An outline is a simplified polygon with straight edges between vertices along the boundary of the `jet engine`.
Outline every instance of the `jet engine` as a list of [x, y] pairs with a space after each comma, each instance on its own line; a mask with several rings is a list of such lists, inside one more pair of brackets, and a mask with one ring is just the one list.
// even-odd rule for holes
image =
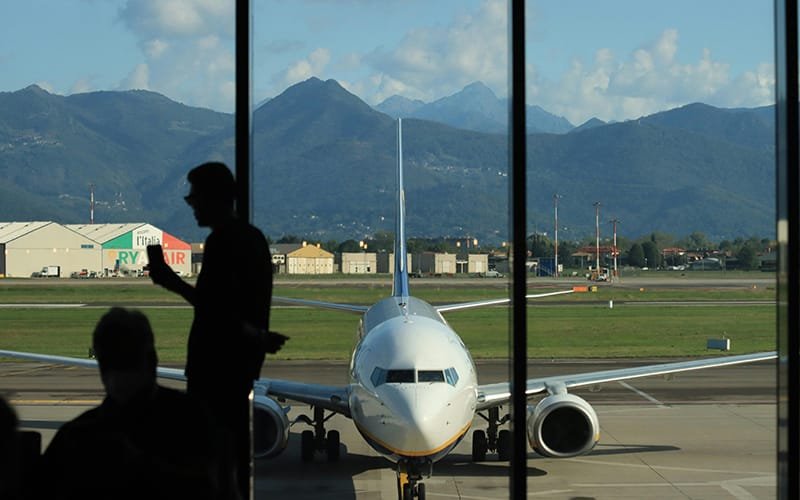
[[534, 451], [545, 457], [564, 458], [582, 455], [591, 451], [599, 439], [599, 421], [595, 412], [589, 403], [577, 396], [565, 392], [548, 396], [543, 399], [535, 406], [528, 406], [527, 417], [527, 430], [529, 442]]
[[253, 399], [253, 441], [254, 457], [259, 458], [268, 458], [279, 454], [284, 450], [288, 442], [290, 423], [283, 408], [272, 398], [262, 395], [256, 395]]

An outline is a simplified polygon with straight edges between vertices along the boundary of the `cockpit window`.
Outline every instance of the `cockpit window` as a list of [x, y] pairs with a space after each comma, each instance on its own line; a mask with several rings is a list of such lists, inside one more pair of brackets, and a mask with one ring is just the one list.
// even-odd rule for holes
[[452, 386], [455, 387], [459, 379], [459, 377], [455, 368], [451, 367], [452, 368], [447, 368], [444, 372], [447, 383]]
[[455, 387], [459, 379], [458, 375], [455, 368], [448, 368], [444, 370], [422, 370], [416, 371], [412, 369], [392, 369], [388, 370], [379, 367], [375, 367], [371, 376], [369, 376], [374, 388], [387, 383], [413, 383], [417, 382], [422, 383], [445, 382], [454, 387]]
[[415, 374], [413, 369], [401, 369], [397, 370], [387, 370], [386, 383], [415, 383]]
[[374, 387], [377, 387], [385, 383], [386, 381], [387, 370], [379, 367], [375, 367], [371, 376], [370, 379]]
[[422, 383], [425, 382], [444, 382], [445, 380], [444, 374], [442, 370], [418, 370], [418, 382]]

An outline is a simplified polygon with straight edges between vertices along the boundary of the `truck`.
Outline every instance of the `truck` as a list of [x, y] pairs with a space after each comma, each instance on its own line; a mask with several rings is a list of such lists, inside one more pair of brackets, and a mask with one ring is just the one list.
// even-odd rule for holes
[[60, 277], [60, 266], [52, 265], [43, 267], [40, 273], [40, 277]]

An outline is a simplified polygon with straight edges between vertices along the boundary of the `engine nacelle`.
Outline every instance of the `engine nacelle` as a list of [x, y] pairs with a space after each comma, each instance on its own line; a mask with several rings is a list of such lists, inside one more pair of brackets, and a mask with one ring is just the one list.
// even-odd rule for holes
[[274, 456], [282, 452], [287, 445], [288, 441], [290, 424], [287, 416], [282, 407], [270, 397], [262, 395], [256, 395], [253, 399], [253, 441], [254, 457], [259, 458], [266, 458]]
[[544, 398], [535, 406], [528, 406], [527, 429], [529, 442], [534, 451], [545, 457], [564, 458], [582, 455], [591, 451], [599, 440], [599, 421], [595, 412], [589, 403], [577, 396], [566, 393], [559, 393]]

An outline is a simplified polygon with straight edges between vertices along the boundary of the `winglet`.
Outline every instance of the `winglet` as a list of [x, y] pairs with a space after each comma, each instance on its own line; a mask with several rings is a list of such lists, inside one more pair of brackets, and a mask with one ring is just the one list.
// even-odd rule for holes
[[403, 179], [402, 136], [402, 119], [398, 119], [397, 138], [397, 150], [398, 154], [397, 173], [397, 200], [395, 228], [394, 257], [395, 261], [394, 266], [393, 296], [402, 298], [405, 303], [409, 295], [409, 276], [407, 266], [408, 261], [405, 234], [405, 197]]

